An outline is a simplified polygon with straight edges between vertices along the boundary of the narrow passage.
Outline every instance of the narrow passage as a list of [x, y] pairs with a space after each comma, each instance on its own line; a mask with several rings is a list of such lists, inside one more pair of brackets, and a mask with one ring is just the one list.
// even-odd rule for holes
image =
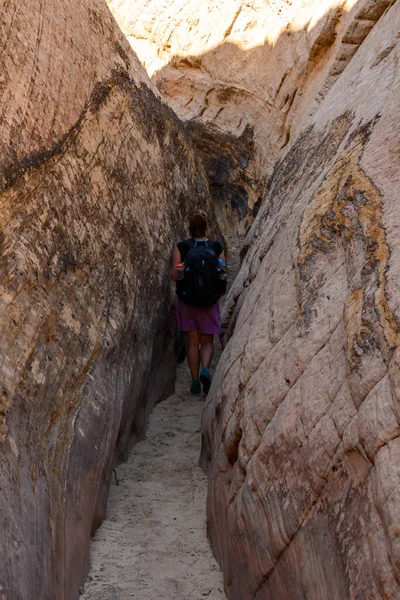
[[213, 555], [206, 536], [206, 478], [197, 465], [200, 448], [200, 427], [204, 396], [196, 397], [188, 393], [190, 376], [186, 366], [181, 364], [177, 371], [176, 394], [157, 405], [151, 416], [146, 438], [135, 447], [128, 462], [117, 469], [119, 487], [112, 481], [106, 519], [94, 537], [91, 548], [91, 568], [82, 599], [87, 600], [192, 600], [225, 600], [222, 575]]

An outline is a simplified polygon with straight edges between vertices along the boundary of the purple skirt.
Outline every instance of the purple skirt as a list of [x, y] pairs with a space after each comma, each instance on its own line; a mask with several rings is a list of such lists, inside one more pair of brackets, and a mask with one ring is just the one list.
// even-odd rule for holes
[[219, 302], [209, 306], [203, 307], [197, 307], [186, 304], [182, 299], [178, 299], [173, 322], [176, 327], [182, 331], [186, 332], [191, 331], [199, 331], [205, 334], [220, 334], [221, 330], [221, 323]]

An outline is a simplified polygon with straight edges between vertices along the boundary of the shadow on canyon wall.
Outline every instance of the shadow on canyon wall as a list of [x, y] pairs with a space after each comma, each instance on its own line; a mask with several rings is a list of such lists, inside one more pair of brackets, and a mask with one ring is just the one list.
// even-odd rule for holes
[[[355, 2], [348, 12], [343, 6], [332, 8], [317, 18], [295, 27], [282, 28], [274, 41], [245, 50], [228, 40], [202, 54], [172, 57], [167, 65], [153, 74], [152, 80], [181, 119], [202, 161], [208, 178], [211, 194], [225, 234], [236, 234], [241, 238], [247, 233], [261, 205], [268, 179], [277, 160], [285, 154], [304, 124], [308, 122], [377, 21], [394, 1], [388, 0], [379, 3], [370, 0]], [[233, 23], [227, 29], [226, 38], [232, 30]], [[296, 49], [296, 55], [290, 52], [289, 48]]]

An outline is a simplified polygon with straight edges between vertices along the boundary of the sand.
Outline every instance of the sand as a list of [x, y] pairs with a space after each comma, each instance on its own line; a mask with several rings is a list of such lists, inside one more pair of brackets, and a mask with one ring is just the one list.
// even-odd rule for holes
[[82, 598], [86, 600], [200, 600], [206, 598], [213, 600], [225, 600], [222, 575], [212, 553], [206, 534], [206, 518], [205, 513], [207, 480], [197, 465], [200, 448], [200, 421], [205, 398], [192, 396], [188, 392], [189, 373], [185, 365], [180, 365], [177, 374], [176, 393], [165, 401], [157, 405], [151, 417], [146, 439], [135, 446], [128, 462], [117, 469], [118, 487], [113, 479], [111, 487], [106, 519], [93, 538], [91, 549], [91, 568]]

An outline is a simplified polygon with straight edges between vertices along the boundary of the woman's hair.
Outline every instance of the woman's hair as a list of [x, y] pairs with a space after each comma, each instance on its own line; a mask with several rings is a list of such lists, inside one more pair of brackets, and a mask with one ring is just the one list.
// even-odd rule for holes
[[189, 220], [189, 232], [192, 238], [204, 237], [208, 228], [208, 224], [206, 214], [199, 213], [192, 216]]

